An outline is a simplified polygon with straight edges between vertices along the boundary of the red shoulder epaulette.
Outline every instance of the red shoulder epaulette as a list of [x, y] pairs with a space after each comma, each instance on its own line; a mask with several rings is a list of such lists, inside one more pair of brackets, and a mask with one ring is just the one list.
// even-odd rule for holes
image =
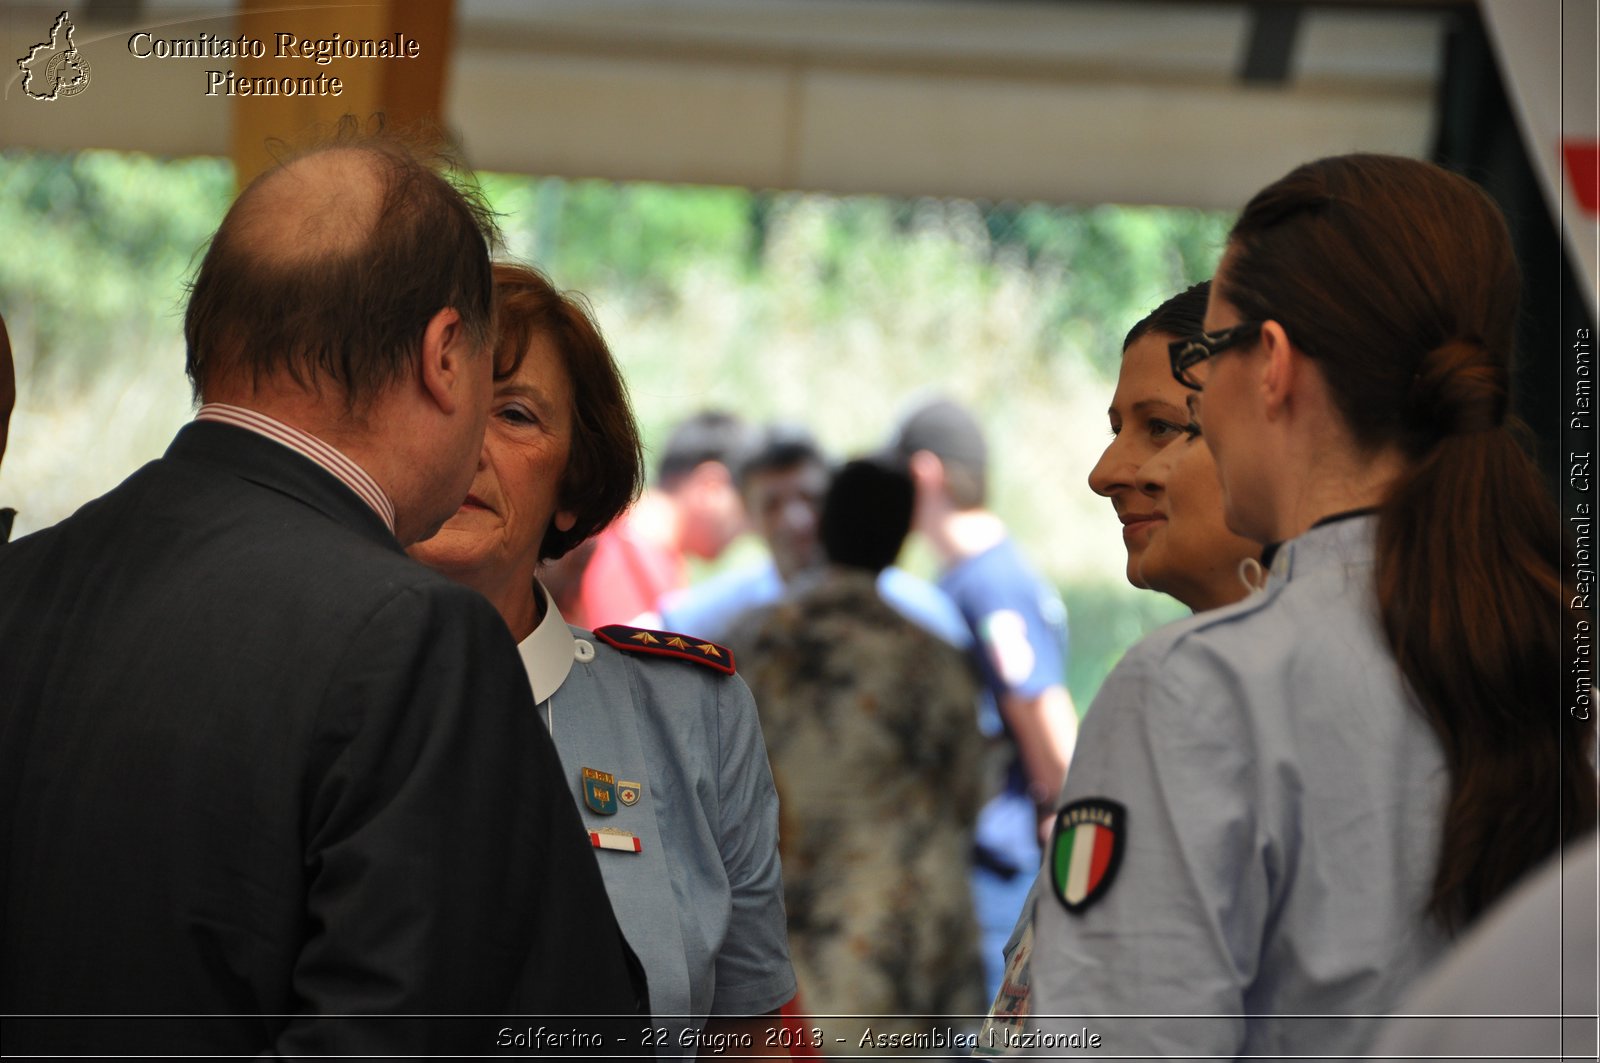
[[729, 675], [736, 674], [732, 650], [694, 637], [672, 632], [639, 628], [626, 625], [608, 625], [595, 630], [594, 634], [607, 644], [623, 651], [678, 658], [706, 666]]

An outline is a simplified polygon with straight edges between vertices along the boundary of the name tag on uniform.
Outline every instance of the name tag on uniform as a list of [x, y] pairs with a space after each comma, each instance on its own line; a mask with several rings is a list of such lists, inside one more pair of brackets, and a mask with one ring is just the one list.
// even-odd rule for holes
[[596, 848], [636, 853], [641, 852], [640, 838], [630, 832], [614, 828], [604, 828], [597, 830], [590, 830], [589, 835], [592, 846]]

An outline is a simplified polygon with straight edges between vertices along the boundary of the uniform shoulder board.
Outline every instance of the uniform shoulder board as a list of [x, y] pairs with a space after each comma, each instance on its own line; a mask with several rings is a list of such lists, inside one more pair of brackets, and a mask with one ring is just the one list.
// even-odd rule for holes
[[609, 625], [595, 630], [594, 634], [607, 644], [626, 652], [669, 657], [690, 661], [729, 675], [736, 673], [732, 650], [691, 636], [671, 632], [639, 628], [626, 625]]

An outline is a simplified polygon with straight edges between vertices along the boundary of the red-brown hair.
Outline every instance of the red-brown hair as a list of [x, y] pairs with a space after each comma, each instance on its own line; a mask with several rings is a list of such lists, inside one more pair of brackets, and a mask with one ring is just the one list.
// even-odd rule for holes
[[502, 262], [492, 267], [498, 330], [495, 352], [496, 379], [505, 379], [517, 372], [535, 335], [550, 337], [571, 380], [574, 408], [571, 446], [560, 489], [560, 506], [576, 514], [576, 524], [567, 532], [550, 525], [540, 545], [540, 560], [555, 560], [605, 527], [637, 499], [644, 480], [642, 446], [623, 377], [581, 294], [559, 292], [542, 272], [526, 265]]

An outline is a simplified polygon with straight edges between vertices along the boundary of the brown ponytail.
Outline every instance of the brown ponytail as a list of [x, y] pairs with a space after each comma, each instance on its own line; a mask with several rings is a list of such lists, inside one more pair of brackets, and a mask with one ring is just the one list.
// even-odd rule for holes
[[1493, 203], [1472, 183], [1429, 164], [1386, 156], [1354, 155], [1308, 163], [1256, 196], [1236, 224], [1216, 287], [1247, 319], [1278, 320], [1298, 347], [1317, 362], [1358, 442], [1374, 449], [1398, 445], [1412, 461], [1379, 510], [1375, 585], [1383, 626], [1401, 671], [1444, 749], [1451, 781], [1429, 911], [1449, 928], [1473, 919], [1558, 845], [1596, 822], [1595, 777], [1585, 752], [1592, 726], [1561, 711], [1561, 634], [1572, 596], [1562, 588], [1560, 517], [1520, 439], [1521, 425], [1508, 417], [1512, 338], [1520, 280], [1503, 220]]

